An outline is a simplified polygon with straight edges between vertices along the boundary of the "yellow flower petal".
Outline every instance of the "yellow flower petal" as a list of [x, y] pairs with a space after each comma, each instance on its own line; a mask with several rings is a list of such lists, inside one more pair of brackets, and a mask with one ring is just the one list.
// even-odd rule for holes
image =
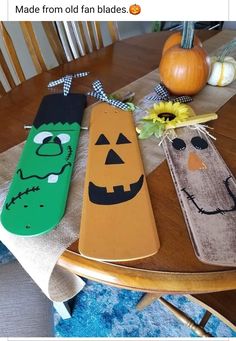
[[[151, 120], [155, 123], [155, 122], [159, 122], [165, 125], [165, 128], [170, 127], [175, 127], [177, 123], [179, 123], [183, 122], [189, 118], [190, 117], [194, 115], [194, 112], [190, 106], [177, 102], [174, 103], [170, 101], [168, 102], [164, 102], [160, 101], [162, 102], [156, 103], [152, 106], [154, 107], [149, 109], [149, 115], [144, 117], [144, 119]], [[160, 115], [164, 113], [167, 115]], [[170, 117], [168, 117], [168, 112], [170, 115]]]

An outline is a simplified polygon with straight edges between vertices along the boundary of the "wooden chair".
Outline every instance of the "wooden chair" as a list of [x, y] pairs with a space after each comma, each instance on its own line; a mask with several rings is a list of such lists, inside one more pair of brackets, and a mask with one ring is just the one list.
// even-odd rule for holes
[[172, 304], [161, 295], [148, 293], [143, 296], [137, 305], [137, 310], [142, 310], [146, 307], [152, 303], [157, 300], [164, 306], [180, 321], [189, 328], [197, 335], [203, 337], [211, 337], [212, 335], [207, 332], [204, 328], [208, 321], [211, 316], [214, 315], [236, 332], [236, 313], [235, 315], [236, 307], [236, 292], [234, 289], [233, 291], [221, 292], [205, 294], [191, 295], [186, 295], [187, 298], [197, 304], [201, 305], [206, 311], [201, 321], [197, 324], [193, 319], [193, 317], [190, 317]]
[[[12, 39], [3, 22], [0, 22], [0, 34], [2, 38], [3, 43], [4, 51], [0, 50], [0, 64], [4, 77], [8, 84], [11, 89], [20, 83], [26, 80], [26, 74], [22, 67]], [[34, 66], [36, 74], [40, 73], [47, 70], [47, 67], [41, 51], [39, 43], [34, 30], [32, 22], [20, 22], [20, 27], [27, 47]], [[43, 25], [46, 35], [50, 38], [49, 42], [53, 51], [58, 64], [60, 64], [67, 61], [59, 38], [56, 32], [53, 27], [53, 22], [44, 22]], [[0, 84], [0, 95], [3, 95], [6, 91], [1, 81]]]
[[[58, 65], [62, 64], [66, 62], [80, 57], [104, 46], [104, 40], [102, 34], [101, 26], [99, 22], [42, 22], [42, 26]], [[0, 34], [2, 38], [4, 50], [0, 50], [0, 65], [3, 76], [11, 89], [26, 79], [26, 73], [23, 69], [16, 50], [14, 44], [13, 40], [6, 28], [3, 22], [0, 22]], [[33, 22], [20, 22], [20, 27], [28, 50], [34, 66], [36, 75], [48, 69], [42, 53], [38, 39], [35, 33]], [[106, 28], [110, 37], [110, 42], [112, 43], [119, 39], [118, 30], [115, 22], [106, 22]], [[0, 79], [0, 97], [4, 95], [6, 91], [2, 81]]]
[[[61, 41], [68, 61], [71, 61], [72, 59], [76, 59], [101, 48], [105, 46], [100, 22], [77, 22], [74, 21], [70, 22], [56, 22], [56, 27]], [[116, 22], [106, 22], [106, 26], [102, 27], [107, 32], [110, 39], [110, 43], [114, 43], [115, 41], [119, 40], [119, 34]]]

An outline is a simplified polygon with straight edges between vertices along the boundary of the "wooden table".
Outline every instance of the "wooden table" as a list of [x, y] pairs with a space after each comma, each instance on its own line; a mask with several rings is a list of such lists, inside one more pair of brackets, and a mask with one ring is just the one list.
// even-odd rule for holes
[[[161, 242], [161, 249], [157, 255], [145, 259], [122, 264], [110, 264], [86, 259], [77, 253], [77, 243], [73, 245], [63, 254], [58, 263], [81, 276], [120, 287], [158, 293], [204, 293], [236, 289], [236, 269], [207, 265], [200, 262], [196, 257], [194, 253], [166, 162], [164, 162], [147, 177], [152, 202], [155, 214], [158, 218], [159, 234]], [[27, 133], [23, 128], [23, 124], [31, 124], [42, 97], [47, 94], [47, 85], [49, 81], [61, 77], [61, 75], [80, 71], [90, 71], [91, 75], [72, 87], [74, 91], [87, 92], [91, 87], [91, 81], [97, 78], [103, 81], [104, 87], [108, 92], [112, 92], [126, 85], [158, 67], [163, 44], [170, 32], [148, 34], [124, 40], [86, 56], [43, 73], [25, 82], [11, 91], [0, 100], [0, 153], [26, 139]], [[236, 174], [236, 150], [235, 137], [236, 115], [236, 95], [220, 110], [220, 118], [212, 124], [217, 138], [216, 145], [232, 172]], [[211, 31], [199, 31], [199, 36], [203, 41], [218, 33]], [[156, 186], [156, 178], [162, 179]], [[170, 195], [175, 199], [169, 200]]]

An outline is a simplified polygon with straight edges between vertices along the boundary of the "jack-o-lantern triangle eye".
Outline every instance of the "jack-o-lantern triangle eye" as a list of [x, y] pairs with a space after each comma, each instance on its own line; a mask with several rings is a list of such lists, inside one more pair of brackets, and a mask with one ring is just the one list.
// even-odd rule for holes
[[121, 133], [120, 133], [118, 138], [116, 144], [123, 144], [132, 143], [125, 137], [127, 136], [125, 136]]
[[101, 134], [98, 139], [96, 143], [94, 144], [97, 145], [106, 145], [110, 144], [108, 140], [105, 136], [104, 134]]

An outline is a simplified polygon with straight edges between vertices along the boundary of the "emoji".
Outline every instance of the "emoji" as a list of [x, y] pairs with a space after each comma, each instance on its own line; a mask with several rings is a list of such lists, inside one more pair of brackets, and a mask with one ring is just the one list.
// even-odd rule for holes
[[134, 4], [130, 6], [129, 9], [130, 14], [135, 15], [137, 15], [141, 13], [141, 9], [140, 5]]

